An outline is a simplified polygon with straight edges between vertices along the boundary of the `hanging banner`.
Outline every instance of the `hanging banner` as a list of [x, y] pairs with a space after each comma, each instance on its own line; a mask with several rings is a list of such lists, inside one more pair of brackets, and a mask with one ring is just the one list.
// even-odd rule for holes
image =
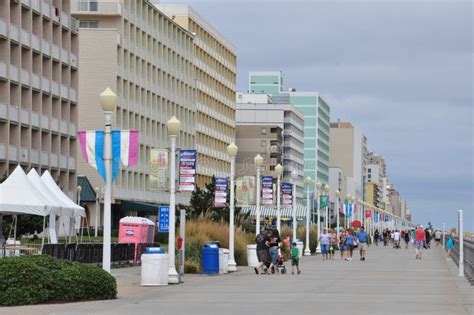
[[238, 206], [247, 206], [255, 204], [255, 178], [252, 176], [243, 176], [245, 177], [240, 177], [236, 179], [236, 200]]
[[385, 215], [384, 222], [388, 222], [389, 220], [389, 216], [387, 215]]
[[195, 190], [196, 172], [196, 168], [197, 154], [196, 150], [181, 150], [179, 156], [179, 190], [186, 192], [191, 192]]
[[282, 183], [281, 186], [282, 198], [282, 202], [283, 206], [290, 207], [292, 206], [292, 184], [290, 183]]
[[372, 215], [371, 210], [366, 210], [365, 213], [365, 217], [367, 218], [371, 218]]
[[166, 190], [168, 187], [167, 183], [169, 164], [169, 158], [167, 149], [160, 149], [152, 148], [150, 151], [150, 190]]
[[329, 200], [327, 195], [321, 195], [320, 198], [320, 209], [322, 209], [328, 207], [328, 204]]
[[271, 176], [262, 176], [262, 204], [265, 205], [272, 205], [273, 203], [273, 177]]
[[256, 177], [254, 176], [249, 176], [247, 177], [249, 193], [248, 198], [249, 198], [248, 201], [250, 205], [255, 205], [256, 203]]
[[214, 207], [224, 207], [226, 206], [227, 198], [227, 190], [228, 182], [226, 177], [216, 177], [215, 180], [215, 190], [214, 203]]

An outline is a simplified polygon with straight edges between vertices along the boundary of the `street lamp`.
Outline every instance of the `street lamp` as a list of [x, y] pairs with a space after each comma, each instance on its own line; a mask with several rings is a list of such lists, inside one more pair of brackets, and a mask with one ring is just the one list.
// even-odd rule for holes
[[254, 159], [254, 162], [256, 167], [257, 181], [256, 186], [257, 184], [256, 214], [256, 234], [258, 235], [260, 232], [260, 205], [261, 191], [260, 176], [261, 166], [263, 163], [263, 159], [260, 154], [257, 154]]
[[318, 238], [318, 242], [316, 250], [316, 253], [321, 253], [321, 249], [319, 239], [321, 234], [320, 219], [320, 199], [322, 183], [317, 180], [316, 181], [316, 186], [315, 184], [316, 189], [317, 203], [317, 228]]
[[345, 215], [346, 221], [345, 219], [346, 223], [346, 228], [348, 229], [350, 227], [349, 224], [349, 210], [351, 206], [351, 201], [352, 197], [349, 193], [346, 197], [346, 198], [348, 202], [346, 211]]
[[362, 215], [361, 217], [362, 210], [361, 212], [362, 208], [362, 201], [359, 197], [357, 200], [357, 205], [358, 209], [357, 218], [361, 223], [362, 221]]
[[234, 256], [234, 218], [234, 192], [235, 186], [234, 188], [235, 165], [235, 159], [238, 152], [238, 148], [233, 142], [227, 146], [227, 152], [230, 158], [230, 197], [229, 206], [230, 210], [229, 219], [229, 248], [228, 271], [237, 271], [236, 264]]
[[282, 165], [281, 164], [277, 164], [275, 168], [275, 169], [277, 176], [277, 229], [280, 234], [281, 230], [281, 202], [281, 191], [280, 193], [281, 186], [281, 182], [280, 184], [282, 174], [283, 174], [284, 169]]
[[329, 185], [326, 184], [324, 187], [325, 195], [328, 196], [326, 208], [325, 213], [325, 225], [327, 231], [329, 228], [329, 193], [330, 189]]
[[111, 199], [112, 177], [112, 139], [111, 134], [112, 116], [117, 104], [117, 96], [110, 88], [106, 88], [100, 95], [99, 97], [102, 108], [104, 112], [105, 120], [104, 155], [104, 161], [106, 177], [104, 195], [104, 217], [103, 240], [103, 259], [102, 263], [103, 269], [110, 273], [111, 267]]
[[336, 197], [336, 232], [337, 238], [339, 235], [339, 224], [340, 226], [339, 220], [340, 202], [340, 197], [341, 193], [338, 189], [335, 193]]
[[179, 279], [178, 274], [175, 267], [175, 211], [176, 185], [175, 181], [176, 173], [176, 140], [178, 135], [180, 131], [181, 122], [173, 115], [167, 122], [167, 127], [168, 133], [170, 137], [171, 151], [170, 168], [170, 196], [169, 219], [169, 242], [168, 246], [169, 258], [169, 264], [168, 279], [169, 283], [179, 283]]
[[95, 187], [96, 197], [96, 203], [95, 220], [95, 229], [94, 236], [97, 237], [98, 237], [98, 226], [99, 218], [100, 206], [99, 202], [100, 196], [100, 189], [99, 187]]
[[[81, 229], [82, 225], [82, 217], [80, 217], [79, 222], [76, 222], [76, 217], [74, 217], [73, 219], [74, 221], [72, 222], [74, 222], [72, 230], [73, 230], [76, 236], [79, 229]], [[82, 188], [79, 184], [76, 188], [76, 195], [77, 203], [80, 207], [81, 195]], [[82, 240], [82, 232], [81, 234], [81, 242]]]
[[296, 170], [293, 170], [291, 173], [293, 193], [293, 200], [292, 204], [293, 212], [293, 242], [296, 240], [297, 236], [296, 231], [297, 227], [296, 214], [296, 181], [298, 177], [298, 174]]
[[304, 255], [307, 256], [311, 255], [311, 253], [309, 245], [309, 238], [310, 218], [310, 186], [312, 182], [312, 178], [308, 175], [305, 180], [307, 191], [306, 189], [307, 195], [306, 220], [306, 247], [304, 251]]

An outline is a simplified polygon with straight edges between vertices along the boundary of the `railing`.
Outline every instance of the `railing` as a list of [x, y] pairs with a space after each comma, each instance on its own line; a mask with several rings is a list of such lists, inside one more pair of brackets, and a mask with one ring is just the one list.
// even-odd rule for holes
[[[464, 271], [466, 279], [470, 282], [471, 285], [474, 285], [474, 239], [469, 239], [465, 237], [464, 239], [463, 246], [464, 254], [463, 252], [464, 260]], [[459, 266], [459, 243], [456, 241], [455, 248], [451, 253], [451, 257], [455, 263]]]

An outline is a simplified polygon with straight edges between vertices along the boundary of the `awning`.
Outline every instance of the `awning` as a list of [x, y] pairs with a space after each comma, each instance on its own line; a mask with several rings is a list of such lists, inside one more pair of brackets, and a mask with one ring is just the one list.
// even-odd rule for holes
[[82, 187], [82, 189], [80, 194], [80, 198], [81, 202], [95, 202], [96, 200], [96, 193], [94, 189], [86, 176], [77, 176], [77, 185]]
[[120, 208], [120, 211], [125, 212], [132, 212], [130, 211], [141, 212], [152, 213], [157, 214], [158, 212], [158, 207], [161, 205], [155, 204], [133, 201], [122, 200]]
[[[277, 211], [276, 206], [265, 206], [261, 205], [260, 208], [260, 217], [277, 217]], [[241, 214], [248, 214], [253, 217], [257, 216], [256, 215], [256, 205], [251, 205], [253, 206], [242, 207]], [[306, 218], [306, 207], [302, 205], [296, 205], [296, 218]], [[281, 218], [293, 218], [293, 208], [281, 207]]]

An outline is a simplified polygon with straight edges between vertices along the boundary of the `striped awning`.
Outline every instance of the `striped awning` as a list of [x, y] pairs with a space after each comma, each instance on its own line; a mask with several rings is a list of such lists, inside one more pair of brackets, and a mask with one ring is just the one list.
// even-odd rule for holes
[[[277, 211], [276, 206], [266, 206], [262, 205], [260, 208], [260, 217], [277, 217]], [[256, 205], [242, 207], [241, 213], [245, 214], [249, 214], [252, 218], [256, 216]], [[293, 209], [291, 208], [282, 207], [280, 211], [281, 211], [281, 218], [293, 218]], [[306, 218], [306, 207], [302, 205], [297, 205], [296, 210], [296, 218]]]

